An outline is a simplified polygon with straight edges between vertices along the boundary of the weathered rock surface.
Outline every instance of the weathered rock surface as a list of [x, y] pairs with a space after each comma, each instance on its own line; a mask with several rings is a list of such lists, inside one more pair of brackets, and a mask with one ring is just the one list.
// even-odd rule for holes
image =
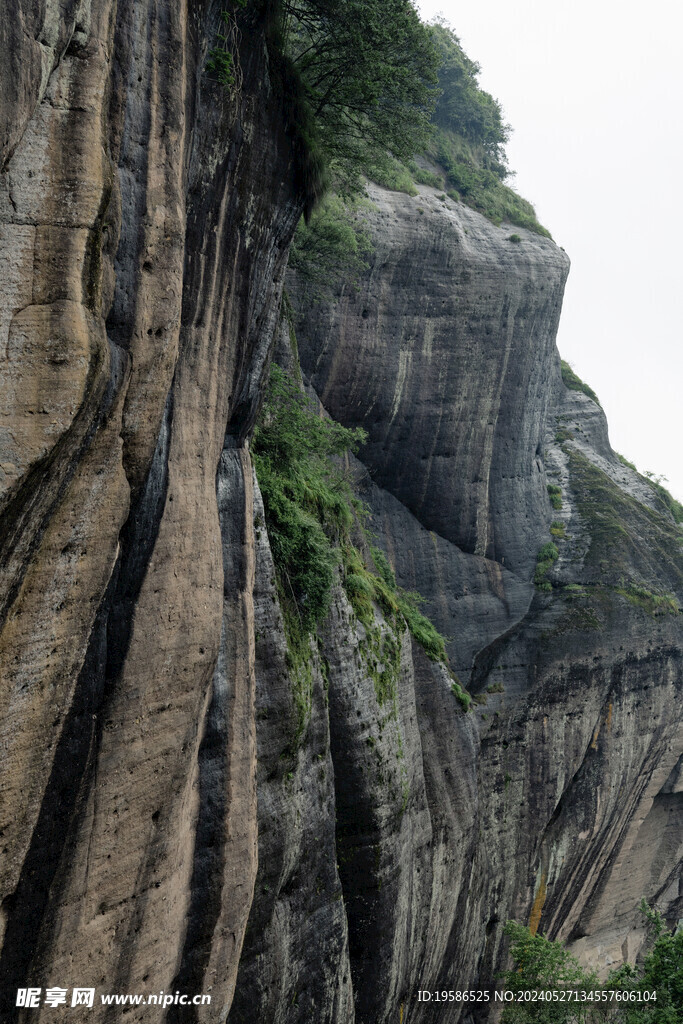
[[[562, 384], [554, 340], [568, 260], [551, 241], [522, 231], [522, 240], [424, 187], [416, 199], [372, 187], [373, 264], [359, 282], [318, 302], [292, 280], [304, 372], [331, 416], [369, 432], [354, 471], [377, 540], [405, 588], [423, 593], [428, 613], [448, 638], [451, 666], [480, 702], [465, 714], [444, 666], [431, 662], [397, 621], [359, 622], [339, 580], [328, 616], [304, 665], [288, 651], [274, 568], [247, 445], [273, 343], [289, 239], [305, 200], [265, 42], [266, 5], [248, 4], [230, 30], [239, 75], [230, 93], [204, 73], [221, 21], [222, 4], [120, 0], [11, 1], [2, 13], [0, 216], [0, 750], [0, 964], [3, 1020], [52, 1017], [51, 1008], [23, 1012], [13, 1004], [18, 986], [97, 986], [96, 1008], [70, 1011], [73, 1020], [124, 1020], [123, 1011], [99, 1005], [100, 993], [210, 992], [211, 1006], [131, 1008], [126, 1020], [444, 1024], [461, 1018], [461, 1006], [416, 1002], [417, 989], [490, 987], [506, 956], [502, 926], [512, 916], [563, 939], [602, 969], [636, 953], [644, 937], [636, 906], [644, 895], [674, 921], [681, 915], [682, 630], [673, 595], [683, 600], [680, 532], [652, 488], [612, 454], [601, 409]], [[552, 530], [559, 556], [534, 586], [537, 554]], [[277, 353], [294, 366], [284, 330]]]
[[[277, 314], [287, 245], [302, 206], [291, 149], [269, 74], [262, 13], [253, 8], [234, 22], [233, 47], [239, 76], [231, 93], [204, 73], [221, 21], [221, 5], [93, 0], [63, 4], [11, 4], [2, 9], [2, 36], [12, 55], [3, 66], [0, 219], [2, 226], [0, 413], [2, 544], [2, 836], [3, 1012], [12, 1017], [18, 985], [96, 985], [104, 991], [210, 990], [213, 1004], [202, 1019], [223, 1019], [231, 1000], [256, 869], [252, 470], [244, 442], [254, 417]], [[130, 1019], [171, 1019], [174, 1011], [150, 1007], [130, 1012]], [[114, 1019], [102, 1005], [90, 1016]]]
[[259, 873], [230, 1021], [270, 1020], [274, 1023], [314, 1020], [339, 1024], [353, 1020], [353, 996], [348, 950], [348, 933], [335, 847], [335, 778], [331, 752], [328, 706], [330, 674], [323, 652], [313, 651], [309, 668], [297, 672], [288, 656], [283, 619], [277, 599], [275, 570], [265, 530], [263, 509], [259, 499], [255, 502], [256, 569], [254, 608], [256, 647], [256, 713], [258, 748]]
[[533, 585], [494, 560], [464, 552], [455, 544], [425, 527], [393, 495], [374, 484], [368, 472], [357, 460], [355, 477], [359, 494], [370, 510], [369, 527], [394, 568], [399, 584], [407, 590], [419, 593], [425, 600], [424, 611], [447, 639], [450, 666], [464, 683], [468, 683], [474, 657], [483, 647], [508, 631], [527, 614], [534, 592]]
[[[302, 364], [324, 405], [347, 426], [363, 426], [369, 434], [356, 475], [359, 491], [371, 510], [370, 527], [403, 584], [427, 597], [426, 610], [449, 639], [450, 663], [475, 694], [478, 741], [459, 754], [457, 778], [447, 774], [455, 758], [445, 745], [463, 732], [459, 722], [449, 726], [430, 679], [417, 671], [414, 681], [431, 827], [450, 836], [444, 850], [464, 852], [464, 863], [432, 891], [440, 917], [421, 932], [423, 987], [455, 988], [461, 979], [488, 988], [504, 962], [503, 921], [512, 916], [572, 943], [577, 952], [602, 970], [637, 954], [644, 932], [636, 907], [644, 895], [675, 922], [681, 910], [680, 806], [676, 794], [681, 742], [681, 618], [674, 610], [683, 592], [679, 531], [652, 488], [612, 453], [601, 409], [583, 393], [565, 389], [553, 340], [555, 309], [567, 264], [550, 242], [524, 234], [522, 244], [510, 245], [506, 227], [498, 229], [422, 187], [416, 199], [371, 187], [374, 209], [366, 217], [375, 249], [370, 268], [353, 287], [336, 289], [321, 301], [293, 279]], [[518, 329], [525, 340], [500, 376], [497, 413], [490, 413], [491, 388], [480, 384]], [[458, 1020], [461, 1008], [409, 1004], [408, 1020]], [[532, 582], [538, 549], [553, 538], [560, 552], [537, 589]], [[478, 547], [462, 523], [486, 522], [486, 545]], [[479, 241], [468, 292], [467, 246]], [[431, 458], [448, 430], [450, 451], [439, 461]], [[560, 508], [551, 507], [547, 486], [561, 487]], [[521, 313], [518, 327], [499, 313], [512, 307]], [[490, 268], [516, 262], [511, 278]], [[390, 1020], [391, 1013], [375, 1007], [369, 1019]], [[437, 846], [426, 857], [436, 879]], [[467, 461], [473, 450], [488, 453], [484, 462]], [[353, 973], [361, 988], [367, 964]], [[382, 973], [381, 956], [375, 955], [375, 979]], [[440, 965], [431, 977], [426, 962]]]
[[509, 241], [510, 227], [497, 228], [475, 212], [422, 186], [416, 198], [370, 186], [369, 195], [374, 208], [365, 216], [374, 247], [370, 268], [355, 287], [345, 287], [326, 304], [298, 298], [301, 364], [330, 415], [346, 424], [365, 427], [369, 437], [361, 455], [375, 482], [399, 499], [425, 526], [466, 551], [493, 559], [511, 568], [529, 569], [529, 551], [535, 553], [546, 500], [542, 453], [551, 371], [556, 357], [554, 341], [569, 260], [550, 240], [526, 231], [521, 245]]

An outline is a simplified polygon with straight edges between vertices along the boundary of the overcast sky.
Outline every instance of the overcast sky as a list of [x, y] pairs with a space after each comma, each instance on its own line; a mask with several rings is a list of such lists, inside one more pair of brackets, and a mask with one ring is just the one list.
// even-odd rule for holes
[[646, 5], [613, 0], [574, 0], [570, 3], [535, 0], [476, 0], [464, 5], [445, 0], [417, 0], [424, 19], [443, 12], [470, 58], [481, 64], [480, 84], [500, 101], [513, 133], [507, 148], [510, 166], [517, 173], [511, 184], [536, 207], [538, 217], [572, 259], [558, 339], [559, 352], [596, 391], [607, 414], [612, 446], [644, 470], [666, 475], [669, 489], [683, 502], [683, 458], [681, 448], [683, 369], [683, 332], [680, 307], [683, 294], [683, 148], [681, 118], [683, 79], [681, 48], [683, 13], [675, 0], [652, 0]]

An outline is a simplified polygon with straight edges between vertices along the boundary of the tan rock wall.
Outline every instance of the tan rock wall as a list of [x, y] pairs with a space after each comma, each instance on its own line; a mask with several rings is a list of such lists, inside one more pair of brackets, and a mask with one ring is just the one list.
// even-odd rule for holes
[[[252, 469], [244, 441], [254, 416], [280, 298], [286, 248], [301, 208], [277, 97], [271, 92], [260, 5], [244, 13], [234, 36], [240, 86], [231, 92], [207, 76], [204, 66], [220, 25], [220, 3], [84, 0], [68, 4], [6, 5], [0, 30], [11, 51], [10, 69], [3, 67], [0, 203], [0, 510], [3, 516], [0, 655], [2, 899], [4, 999], [19, 985], [96, 985], [112, 991], [158, 991], [182, 983], [214, 997], [202, 1020], [220, 1020], [230, 1003], [256, 868]], [[216, 854], [209, 871], [203, 869], [208, 847]], [[207, 885], [212, 912], [201, 910]]]

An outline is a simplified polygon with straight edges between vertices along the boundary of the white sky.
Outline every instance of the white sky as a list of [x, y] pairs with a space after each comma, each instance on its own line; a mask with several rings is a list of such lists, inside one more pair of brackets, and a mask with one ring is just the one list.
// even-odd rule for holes
[[646, 6], [623, 0], [474, 0], [462, 5], [449, 0], [417, 0], [424, 19], [442, 12], [456, 33], [469, 57], [481, 64], [480, 84], [500, 101], [513, 133], [507, 148], [510, 166], [517, 173], [511, 184], [536, 207], [538, 217], [572, 259], [558, 338], [560, 353], [596, 391], [607, 414], [612, 446], [644, 469], [667, 476], [670, 491], [683, 501], [683, 458], [680, 444], [683, 407], [683, 331], [680, 308], [683, 297], [683, 86], [683, 7], [674, 0], [651, 0]]

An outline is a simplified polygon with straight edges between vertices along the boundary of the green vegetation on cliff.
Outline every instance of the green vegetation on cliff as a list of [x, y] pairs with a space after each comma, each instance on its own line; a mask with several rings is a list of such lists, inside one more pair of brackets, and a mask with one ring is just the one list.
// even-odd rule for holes
[[375, 628], [375, 606], [380, 608], [385, 618], [402, 631], [406, 627], [432, 660], [446, 662], [445, 640], [419, 609], [420, 596], [400, 589], [386, 557], [377, 549], [369, 547], [361, 520], [364, 511], [354, 497], [339, 458], [360, 446], [366, 436], [361, 429], [347, 429], [322, 414], [282, 369], [273, 364], [261, 414], [252, 441], [252, 455], [264, 503], [267, 530], [277, 574], [277, 582], [291, 656], [298, 670], [307, 657], [308, 641], [329, 610], [332, 587], [338, 567], [342, 565], [342, 582], [355, 613], [366, 628]]
[[596, 394], [590, 386], [580, 379], [568, 362], [561, 360], [561, 373], [563, 382], [568, 389], [579, 391], [591, 398], [597, 405], [601, 407], [600, 402]]
[[676, 499], [671, 494], [663, 485], [661, 480], [665, 478], [659, 478], [653, 474], [646, 471], [644, 475], [655, 494], [661, 503], [669, 512], [677, 524], [683, 524], [683, 504]]
[[298, 129], [310, 151], [317, 153], [327, 168], [338, 192], [345, 196], [362, 190], [362, 173], [367, 166], [384, 162], [388, 153], [405, 160], [425, 146], [429, 131], [429, 119], [436, 97], [438, 57], [428, 30], [421, 22], [411, 0], [280, 0], [272, 5], [271, 28], [271, 51], [276, 61], [285, 62], [290, 91], [297, 87], [296, 105]]
[[629, 468], [639, 475], [650, 487], [661, 504], [671, 515], [677, 524], [683, 524], [683, 505], [662, 485], [666, 477], [647, 471], [640, 473], [635, 464], [627, 459], [619, 453], [616, 453], [617, 457], [621, 463]]
[[[480, 158], [475, 147], [453, 132], [437, 127], [427, 153], [432, 161], [443, 168], [445, 176], [445, 186], [451, 198], [458, 199], [479, 212], [497, 225], [506, 222], [525, 228], [538, 234], [550, 237], [550, 232], [539, 223], [533, 206], [506, 184], [497, 171], [480, 164]], [[510, 239], [515, 240], [522, 238], [512, 235]]]
[[331, 420], [316, 414], [312, 404], [281, 368], [274, 364], [268, 383], [263, 411], [253, 437], [252, 454], [264, 502], [267, 528], [281, 592], [285, 602], [293, 604], [305, 634], [311, 632], [328, 611], [334, 572], [340, 562], [335, 544], [351, 527], [353, 520], [350, 489], [340, 469], [332, 462], [331, 457], [356, 449], [365, 437], [363, 430], [350, 430]]
[[547, 578], [548, 573], [559, 557], [559, 552], [557, 546], [551, 541], [542, 546], [537, 555], [534, 582], [539, 589], [546, 591], [552, 590], [552, 585]]
[[[577, 1022], [614, 1022], [620, 1024], [679, 1024], [683, 1017], [683, 930], [669, 932], [660, 914], [642, 901], [641, 910], [647, 920], [650, 950], [639, 965], [626, 964], [612, 971], [602, 983], [595, 971], [582, 966], [560, 942], [550, 940], [515, 922], [507, 922], [505, 933], [511, 941], [510, 954], [514, 966], [504, 974], [504, 987], [514, 993], [539, 992], [542, 998], [533, 1000], [528, 997], [506, 1004], [502, 1019], [504, 1024], [573, 1024]], [[568, 990], [586, 993], [586, 999], [561, 1000], [560, 993]], [[610, 991], [620, 994], [621, 998], [609, 997]]]
[[585, 557], [585, 568], [594, 575], [594, 582], [624, 589], [640, 588], [667, 598], [659, 588], [665, 580], [676, 594], [683, 590], [683, 559], [681, 530], [664, 506], [660, 512], [649, 508], [621, 489], [601, 470], [579, 452], [567, 446], [567, 452], [571, 486], [579, 513], [590, 537], [590, 544]]
[[478, 78], [481, 68], [465, 54], [458, 38], [443, 19], [436, 18], [429, 28], [441, 59], [438, 74], [440, 93], [432, 120], [440, 128], [458, 135], [470, 144], [481, 166], [491, 170], [501, 179], [507, 175], [507, 168], [504, 147], [510, 136], [510, 127], [504, 123], [500, 104], [488, 93], [479, 87]]
[[331, 458], [357, 448], [364, 438], [362, 430], [349, 430], [331, 420], [318, 415], [300, 388], [278, 365], [272, 365], [263, 410], [252, 440], [252, 455], [263, 499], [269, 541], [276, 569], [276, 582], [287, 642], [287, 661], [292, 681], [296, 720], [295, 743], [301, 739], [308, 721], [313, 687], [310, 638], [329, 609], [331, 590], [340, 558], [335, 542], [349, 531], [353, 521], [348, 483]]
[[562, 490], [560, 486], [556, 484], [547, 484], [547, 491], [552, 508], [556, 510], [562, 510]]
[[[311, 215], [312, 204], [306, 205], [306, 224], [299, 225], [291, 250], [290, 265], [305, 276], [320, 281], [348, 274], [352, 278], [364, 269], [369, 243], [351, 199], [361, 193], [364, 176], [389, 189], [416, 195], [415, 182], [442, 188], [455, 200], [461, 200], [497, 224], [506, 221], [544, 235], [549, 233], [538, 223], [533, 207], [505, 183], [509, 175], [504, 149], [510, 130], [503, 120], [500, 104], [478, 85], [479, 66], [466, 56], [455, 33], [442, 21], [422, 26], [410, 4], [400, 0], [345, 1], [340, 5], [321, 2], [282, 3], [276, 24], [274, 53], [288, 112], [289, 130], [302, 147], [300, 165], [309, 168], [311, 197], [318, 201], [330, 184], [336, 192]], [[432, 162], [432, 170], [418, 164], [415, 158]], [[509, 238], [521, 242], [519, 234]]]
[[591, 991], [599, 987], [597, 975], [584, 969], [575, 958], [558, 942], [549, 940], [514, 921], [509, 921], [505, 927], [504, 933], [510, 940], [510, 955], [513, 965], [504, 975], [504, 987], [515, 994], [539, 991], [551, 994], [551, 998], [533, 1001], [516, 1000], [505, 1006], [502, 1017], [504, 1024], [530, 1024], [534, 1022], [553, 1024], [563, 1024], [584, 1019], [585, 1005], [552, 1000], [552, 991], [581, 990]]
[[[510, 127], [504, 123], [500, 104], [478, 84], [479, 66], [465, 54], [457, 36], [443, 20], [437, 19], [429, 27], [434, 46], [439, 56], [438, 82], [440, 91], [432, 119], [432, 131], [426, 146], [414, 152], [432, 163], [434, 170], [421, 166], [413, 159], [402, 164], [396, 160], [364, 168], [370, 179], [387, 188], [414, 194], [413, 181], [446, 190], [452, 199], [461, 200], [497, 224], [507, 221], [548, 237], [549, 233], [538, 221], [533, 207], [505, 183], [510, 175], [504, 148], [510, 133]], [[520, 235], [512, 235], [510, 240], [521, 241]]]
[[290, 250], [289, 265], [303, 278], [317, 285], [327, 285], [339, 279], [353, 280], [368, 267], [367, 259], [372, 249], [369, 235], [358, 215], [363, 201], [353, 200], [345, 202], [337, 195], [331, 194], [326, 196], [312, 214], [308, 223], [302, 218], [295, 233]]
[[425, 154], [445, 172], [445, 186], [453, 198], [459, 198], [497, 224], [506, 221], [544, 235], [550, 234], [538, 222], [533, 207], [505, 183], [509, 175], [505, 151], [511, 128], [504, 122], [500, 104], [478, 84], [480, 66], [465, 55], [457, 35], [443, 20], [436, 20], [430, 27], [433, 39], [441, 59], [438, 75], [441, 92], [433, 118], [435, 129]]
[[359, 619], [366, 627], [371, 625], [374, 618], [374, 605], [379, 606], [386, 618], [393, 619], [399, 617], [404, 620], [413, 636], [423, 648], [430, 659], [446, 663], [445, 641], [428, 618], [420, 612], [419, 605], [423, 598], [418, 594], [405, 591], [397, 585], [395, 575], [384, 553], [376, 547], [371, 547], [370, 558], [365, 558], [356, 548], [347, 549], [344, 559], [346, 569], [344, 587]]

